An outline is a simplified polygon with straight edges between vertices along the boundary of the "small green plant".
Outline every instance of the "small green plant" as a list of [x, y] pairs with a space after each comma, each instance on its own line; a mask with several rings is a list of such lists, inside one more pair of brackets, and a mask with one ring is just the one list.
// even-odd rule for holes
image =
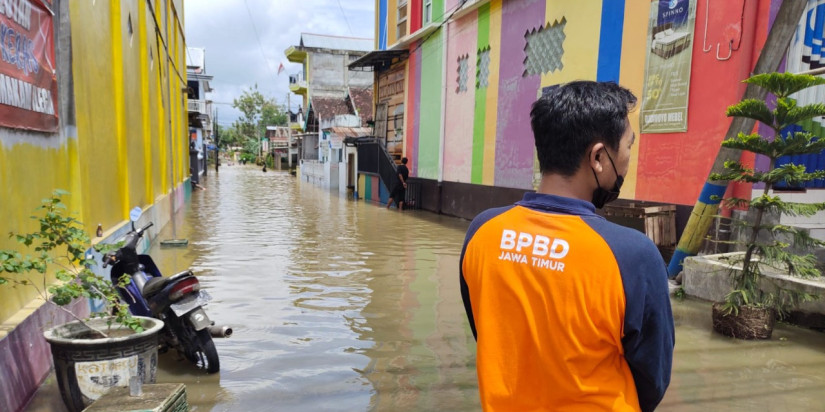
[[[43, 199], [40, 207], [36, 208], [38, 215], [31, 217], [39, 222], [39, 230], [26, 234], [9, 233], [10, 237], [33, 251], [35, 255], [26, 255], [14, 250], [0, 250], [0, 285], [6, 284], [14, 286], [32, 287], [44, 301], [54, 305], [102, 335], [108, 337], [106, 333], [90, 326], [64, 306], [81, 297], [101, 300], [107, 308], [106, 312], [96, 313], [92, 316], [109, 317], [109, 327], [113, 322], [124, 325], [138, 332], [142, 331], [141, 322], [131, 315], [126, 304], [122, 303], [115, 287], [109, 280], [96, 276], [90, 268], [97, 263], [86, 255], [90, 245], [90, 239], [81, 222], [67, 215], [67, 208], [62, 202], [61, 197], [69, 193], [61, 190], [55, 190], [50, 198]], [[118, 245], [99, 245], [94, 248], [103, 253], [114, 249]], [[58, 282], [49, 285], [47, 276], [53, 269]], [[118, 286], [125, 287], [131, 281], [127, 275], [120, 279]]]
[[256, 155], [251, 153], [241, 153], [239, 160], [241, 161], [245, 161], [247, 163], [251, 163], [255, 162], [256, 159]]
[[[731, 198], [725, 199], [725, 205], [732, 208], [748, 208], [754, 215], [753, 223], [736, 219], [732, 223], [746, 234], [747, 240], [738, 242], [746, 251], [731, 263], [742, 264], [742, 271], [734, 271], [734, 287], [726, 296], [722, 310], [727, 314], [738, 314], [740, 306], [747, 305], [775, 310], [781, 317], [802, 302], [814, 300], [818, 296], [777, 286], [765, 288], [760, 281], [765, 270], [772, 270], [803, 278], [812, 278], [822, 275], [812, 252], [814, 247], [823, 246], [825, 242], [813, 238], [805, 231], [788, 225], [763, 223], [767, 213], [794, 216], [810, 216], [825, 209], [825, 203], [802, 203], [785, 201], [771, 191], [777, 183], [786, 182], [790, 185], [799, 185], [812, 180], [825, 177], [825, 171], [808, 172], [804, 165], [789, 163], [776, 167], [777, 159], [783, 156], [821, 153], [825, 148], [825, 139], [821, 139], [809, 132], [782, 133], [788, 126], [825, 115], [825, 104], [818, 103], [798, 107], [791, 95], [807, 88], [825, 84], [825, 79], [812, 76], [786, 73], [769, 73], [752, 76], [744, 82], [759, 86], [776, 96], [776, 108], [771, 111], [764, 100], [746, 99], [728, 108], [727, 115], [750, 118], [765, 124], [774, 130], [775, 139], [769, 140], [758, 134], [740, 134], [721, 143], [723, 147], [745, 150], [768, 157], [769, 165], [766, 171], [757, 171], [735, 160], [725, 161], [725, 172], [711, 175], [712, 180], [765, 184], [762, 194], [752, 199]], [[770, 236], [758, 237], [761, 232]]]
[[681, 286], [675, 290], [674, 293], [674, 297], [681, 301], [685, 299], [687, 295], [686, 294], [684, 287], [681, 287]]

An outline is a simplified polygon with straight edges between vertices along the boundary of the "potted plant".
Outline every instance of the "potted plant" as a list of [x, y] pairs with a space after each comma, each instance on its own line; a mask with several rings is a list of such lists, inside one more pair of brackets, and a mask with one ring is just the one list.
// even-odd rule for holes
[[[9, 234], [34, 255], [26, 255], [16, 250], [0, 250], [0, 285], [33, 288], [44, 301], [67, 313], [76, 320], [49, 329], [44, 334], [51, 347], [57, 379], [64, 402], [71, 411], [80, 411], [112, 386], [125, 386], [134, 375], [146, 383], [154, 382], [157, 362], [157, 345], [158, 333], [164, 324], [159, 320], [132, 316], [111, 282], [94, 274], [90, 267], [96, 263], [87, 253], [90, 249], [90, 238], [80, 222], [67, 214], [67, 209], [60, 199], [68, 193], [57, 189], [51, 197], [43, 200], [34, 219], [38, 221], [38, 230], [25, 234]], [[83, 319], [67, 308], [69, 304], [82, 297], [103, 302], [104, 311], [92, 314], [92, 319]], [[105, 252], [114, 245], [97, 245], [95, 249]], [[131, 281], [125, 276], [119, 283], [122, 288]], [[50, 283], [52, 272], [57, 282]]]
[[825, 208], [825, 203], [804, 203], [785, 201], [771, 191], [781, 181], [793, 186], [825, 177], [824, 171], [808, 172], [803, 164], [786, 163], [777, 167], [779, 157], [820, 153], [825, 149], [825, 139], [821, 139], [809, 132], [783, 132], [787, 127], [825, 114], [825, 105], [818, 103], [799, 107], [791, 95], [807, 88], [825, 84], [825, 80], [814, 76], [785, 73], [769, 73], [752, 76], [744, 82], [764, 88], [776, 97], [776, 108], [771, 110], [764, 100], [746, 99], [729, 107], [726, 114], [754, 119], [773, 129], [775, 138], [771, 140], [757, 134], [741, 134], [722, 142], [722, 146], [752, 152], [769, 158], [769, 165], [765, 171], [757, 171], [735, 160], [725, 161], [725, 172], [711, 175], [712, 180], [765, 184], [761, 194], [753, 199], [728, 198], [723, 201], [727, 207], [747, 209], [751, 219], [734, 219], [733, 223], [744, 236], [742, 240], [732, 242], [741, 245], [745, 252], [730, 255], [730, 263], [737, 268], [732, 271], [732, 288], [722, 301], [713, 305], [713, 326], [716, 331], [726, 335], [744, 339], [769, 339], [777, 316], [782, 317], [801, 303], [815, 299], [815, 295], [765, 276], [769, 273], [805, 278], [819, 277], [820, 273], [812, 249], [825, 243], [810, 236], [807, 231], [792, 226], [769, 222], [768, 215], [811, 216]]

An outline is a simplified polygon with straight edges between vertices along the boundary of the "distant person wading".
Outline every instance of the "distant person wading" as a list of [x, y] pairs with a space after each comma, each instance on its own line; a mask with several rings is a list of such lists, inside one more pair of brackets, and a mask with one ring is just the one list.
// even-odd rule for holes
[[387, 204], [387, 209], [389, 209], [395, 200], [400, 210], [404, 210], [404, 204], [407, 185], [407, 181], [409, 176], [409, 170], [406, 165], [409, 160], [405, 157], [400, 160], [402, 164], [397, 167], [397, 178]]

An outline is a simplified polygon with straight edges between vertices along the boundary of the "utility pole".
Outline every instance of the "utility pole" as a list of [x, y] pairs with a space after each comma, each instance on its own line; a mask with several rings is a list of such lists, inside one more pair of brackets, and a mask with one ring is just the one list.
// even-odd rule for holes
[[[691, 214], [668, 267], [668, 275], [674, 278], [682, 269], [682, 263], [685, 258], [697, 254], [716, 215], [722, 198], [728, 186], [728, 181], [713, 181], [708, 177]], [[808, 2], [801, 0], [785, 0], [781, 5], [752, 73], [752, 75], [776, 71], [785, 53]], [[724, 161], [740, 159], [742, 150], [721, 147], [709, 174], [724, 172]], [[736, 137], [740, 133], [748, 133], [754, 129], [755, 120], [742, 117], [734, 117], [724, 139]], [[757, 86], [748, 83], [742, 99], [763, 100], [768, 92]]]
[[215, 144], [216, 148], [215, 153], [216, 151], [215, 158], [215, 167], [216, 175], [219, 169], [220, 157], [220, 135], [218, 119], [218, 109], [215, 107], [214, 127], [215, 133]]

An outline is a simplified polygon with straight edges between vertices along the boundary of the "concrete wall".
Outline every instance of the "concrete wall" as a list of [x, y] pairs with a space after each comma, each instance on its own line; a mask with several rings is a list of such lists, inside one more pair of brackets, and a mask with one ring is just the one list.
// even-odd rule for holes
[[[65, 200], [69, 210], [93, 232], [99, 222], [109, 236], [124, 226], [132, 206], [158, 206], [155, 223], [159, 229], [170, 219], [172, 203], [178, 208], [183, 205], [188, 192], [187, 107], [181, 88], [186, 85], [183, 39], [183, 0], [161, 0], [153, 3], [169, 53], [157, 47], [154, 22], [147, 2], [135, 0], [79, 1], [58, 0], [54, 3], [55, 44], [58, 85], [59, 130], [55, 133], [38, 133], [0, 127], [0, 195], [3, 199], [0, 214], [4, 230], [23, 233], [37, 230], [36, 222], [29, 218], [34, 208], [56, 188], [71, 192]], [[32, 345], [40, 345], [41, 331], [55, 312], [41, 305], [33, 290], [0, 286], [0, 365], [0, 382], [13, 382], [14, 398], [4, 389], [0, 398], [14, 402], [28, 399], [47, 372], [50, 364], [47, 351], [33, 351], [28, 359], [12, 349], [23, 339]], [[17, 243], [5, 236], [0, 236], [0, 248], [18, 248]], [[15, 411], [23, 404], [0, 404], [0, 409]], [[175, 72], [173, 65], [179, 68], [182, 79]], [[132, 33], [127, 33], [131, 21]]]
[[323, 187], [329, 187], [329, 180], [328, 176], [325, 172], [325, 164], [318, 161], [310, 160], [303, 160], [300, 167], [300, 174], [301, 180], [307, 182]]
[[[821, 240], [825, 240], [825, 211], [822, 211], [810, 217], [800, 216], [792, 216], [782, 215], [779, 222], [786, 225], [808, 229], [811, 236]], [[825, 189], [808, 189], [803, 192], [788, 192], [774, 191], [773, 194], [778, 196], [783, 200], [787, 202], [821, 203], [825, 202]], [[760, 196], [764, 190], [758, 189], [753, 191], [753, 197]]]
[[[373, 77], [371, 72], [355, 71], [351, 71], [347, 68], [350, 62], [350, 55], [344, 52], [338, 51], [320, 52], [322, 51], [310, 51], [307, 58], [309, 68], [308, 85], [312, 93], [321, 93], [328, 92], [337, 94], [343, 96], [347, 87], [370, 87], [373, 83]], [[358, 56], [365, 54], [361, 52]]]
[[[697, 256], [686, 258], [684, 262], [684, 272], [683, 287], [687, 295], [715, 302], [723, 301], [733, 286], [732, 273], [741, 270], [741, 255], [745, 252], [736, 252], [715, 255]], [[825, 292], [825, 281], [818, 279], [804, 279], [793, 277], [779, 271], [768, 268], [763, 268], [765, 274], [759, 282], [760, 288], [767, 290], [773, 290], [777, 287], [811, 294], [822, 297]], [[810, 327], [825, 328], [825, 301], [821, 300], [802, 303], [792, 314], [795, 323]], [[737, 255], [739, 263], [734, 266], [723, 259], [736, 259]]]

